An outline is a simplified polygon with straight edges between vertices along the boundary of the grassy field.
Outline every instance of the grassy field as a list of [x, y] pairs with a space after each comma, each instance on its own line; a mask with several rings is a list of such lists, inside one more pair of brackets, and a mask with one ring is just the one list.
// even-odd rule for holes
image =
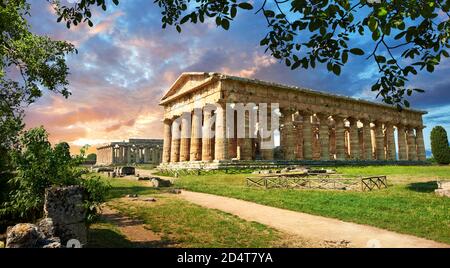
[[321, 190], [263, 189], [249, 188], [245, 186], [245, 178], [250, 174], [225, 174], [221, 172], [209, 175], [182, 175], [176, 182], [176, 186], [190, 190], [238, 198], [266, 205], [330, 217], [353, 222], [370, 225], [402, 233], [410, 234], [442, 242], [450, 243], [450, 199], [436, 196], [433, 192], [437, 186], [436, 179], [450, 179], [450, 166], [378, 166], [376, 167], [344, 167], [336, 169], [340, 173], [359, 176], [382, 175], [387, 175], [390, 187], [386, 189], [369, 192], [358, 192]]
[[[217, 210], [207, 209], [190, 203], [176, 197], [176, 195], [167, 193], [167, 188], [161, 190], [150, 188], [147, 182], [121, 178], [107, 179], [113, 187], [109, 195], [107, 204], [121, 213], [129, 217], [141, 220], [145, 227], [162, 236], [162, 241], [154, 245], [158, 247], [308, 247], [321, 247], [322, 245], [314, 244], [298, 237], [294, 237], [255, 222], [249, 222], [232, 215]], [[89, 247], [140, 247], [140, 245], [127, 240], [115, 225], [105, 220], [101, 220], [90, 227]], [[137, 194], [142, 197], [151, 196], [157, 198], [156, 202], [145, 202], [133, 201], [123, 198], [127, 194]]]

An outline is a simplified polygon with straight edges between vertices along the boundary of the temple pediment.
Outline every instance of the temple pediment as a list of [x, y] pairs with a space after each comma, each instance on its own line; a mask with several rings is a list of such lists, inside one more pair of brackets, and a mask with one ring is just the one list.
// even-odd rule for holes
[[173, 99], [179, 98], [181, 96], [193, 91], [198, 88], [209, 83], [213, 80], [213, 76], [209, 73], [199, 72], [188, 72], [186, 73], [182, 73], [177, 79], [171, 86], [161, 99], [159, 104], [163, 104]]

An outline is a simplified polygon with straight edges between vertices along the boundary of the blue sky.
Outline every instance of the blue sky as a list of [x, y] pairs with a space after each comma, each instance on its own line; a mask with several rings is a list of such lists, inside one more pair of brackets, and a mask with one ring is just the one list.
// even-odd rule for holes
[[[26, 122], [29, 127], [43, 124], [49, 131], [53, 142], [66, 140], [75, 148], [86, 143], [93, 145], [113, 140], [123, 140], [132, 137], [160, 138], [162, 134], [162, 109], [157, 104], [163, 93], [181, 72], [192, 71], [219, 72], [300, 86], [323, 91], [376, 101], [375, 96], [369, 89], [378, 76], [378, 70], [373, 62], [362, 57], [352, 56], [339, 77], [328, 72], [324, 65], [312, 70], [300, 69], [293, 71], [264, 52], [264, 48], [259, 46], [259, 41], [265, 36], [266, 24], [264, 18], [253, 11], [240, 13], [228, 32], [216, 27], [214, 20], [204, 24], [186, 25], [180, 35], [174, 28], [161, 29], [159, 9], [150, 0], [121, 1], [118, 7], [109, 8], [107, 12], [94, 12], [94, 28], [83, 25], [67, 29], [64, 24], [57, 24], [51, 6], [44, 1], [33, 1], [30, 22], [35, 33], [48, 35], [56, 39], [66, 40], [77, 46], [78, 54], [68, 56], [70, 88], [73, 94], [68, 100], [54, 94], [49, 93], [27, 109]], [[424, 88], [427, 92], [410, 98], [412, 106], [430, 112], [424, 117], [426, 146], [429, 150], [429, 133], [434, 125], [442, 125], [450, 132], [450, 61], [445, 59], [433, 74], [422, 73], [410, 81], [411, 86]], [[354, 46], [373, 48], [371, 39], [357, 38]]]

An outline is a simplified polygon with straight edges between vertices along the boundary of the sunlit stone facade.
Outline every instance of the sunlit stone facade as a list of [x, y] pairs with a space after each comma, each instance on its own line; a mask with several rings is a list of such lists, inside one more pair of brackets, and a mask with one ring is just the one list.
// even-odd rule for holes
[[[351, 163], [372, 164], [394, 163], [402, 164], [425, 162], [425, 153], [422, 116], [427, 112], [410, 109], [405, 109], [401, 112], [391, 106], [302, 88], [214, 73], [183, 73], [168, 90], [159, 103], [164, 109], [164, 143], [161, 167], [201, 167], [217, 168], [243, 164], [248, 165], [329, 164], [342, 164]], [[268, 114], [279, 113], [279, 128], [270, 129], [270, 121], [266, 130], [277, 136], [278, 144], [271, 149], [261, 148], [261, 143], [264, 139], [257, 133], [255, 137], [228, 138], [229, 133], [241, 129], [248, 131], [256, 123], [251, 120], [248, 111], [241, 121], [236, 120], [230, 125], [225, 114], [226, 106], [231, 103], [256, 103], [256, 110], [264, 102], [270, 106], [277, 102], [276, 110], [269, 107]], [[207, 107], [212, 104], [220, 108], [213, 110]]]

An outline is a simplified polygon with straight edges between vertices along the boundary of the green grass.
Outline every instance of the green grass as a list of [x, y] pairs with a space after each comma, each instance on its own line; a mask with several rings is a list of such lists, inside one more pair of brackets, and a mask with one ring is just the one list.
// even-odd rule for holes
[[[104, 179], [108, 181], [112, 187], [109, 194], [107, 204], [129, 217], [139, 219], [151, 230], [157, 233], [162, 237], [162, 241], [156, 246], [165, 247], [286, 247], [323, 246], [314, 244], [298, 237], [293, 237], [281, 232], [258, 223], [245, 221], [233, 215], [216, 210], [204, 208], [193, 204], [176, 197], [176, 195], [165, 193], [171, 188], [162, 188], [158, 189], [150, 188], [146, 181], [138, 181], [122, 178], [108, 178], [104, 176]], [[133, 247], [140, 246], [127, 240], [121, 233], [119, 229], [110, 222], [101, 221], [91, 226], [90, 233], [90, 247]], [[128, 194], [137, 194], [141, 196], [149, 196], [156, 197], [157, 201], [153, 203], [132, 201], [121, 198]]]
[[341, 173], [360, 176], [381, 175], [388, 175], [388, 179], [392, 185], [387, 189], [370, 192], [363, 192], [311, 190], [273, 189], [268, 190], [245, 187], [245, 179], [249, 174], [218, 174], [198, 176], [192, 175], [181, 176], [174, 185], [193, 191], [209, 193], [237, 198], [271, 206], [309, 213], [378, 227], [402, 233], [410, 234], [442, 242], [450, 243], [450, 199], [436, 196], [433, 192], [436, 187], [435, 179], [444, 178], [450, 179], [450, 166], [378, 166], [376, 167], [341, 167], [336, 170]]
[[217, 210], [207, 209], [177, 198], [158, 195], [157, 202], [151, 204], [139, 202], [132, 203], [122, 200], [115, 200], [109, 204], [128, 216], [142, 220], [149, 229], [161, 235], [167, 246], [174, 247], [211, 247], [215, 248], [220, 247], [268, 247], [279, 246], [286, 237], [281, 232], [258, 223], [245, 221], [235, 216]]
[[108, 194], [107, 199], [110, 199], [123, 197], [128, 194], [133, 194], [144, 195], [160, 193], [167, 190], [163, 188], [154, 188], [150, 187], [149, 183], [145, 181], [139, 181], [130, 179], [118, 178], [110, 178], [102, 175], [105, 181], [109, 182], [112, 187]]
[[111, 223], [101, 221], [94, 224], [90, 226], [89, 230], [88, 245], [89, 248], [130, 248], [134, 247], [133, 243], [125, 238], [120, 231], [116, 226]]

